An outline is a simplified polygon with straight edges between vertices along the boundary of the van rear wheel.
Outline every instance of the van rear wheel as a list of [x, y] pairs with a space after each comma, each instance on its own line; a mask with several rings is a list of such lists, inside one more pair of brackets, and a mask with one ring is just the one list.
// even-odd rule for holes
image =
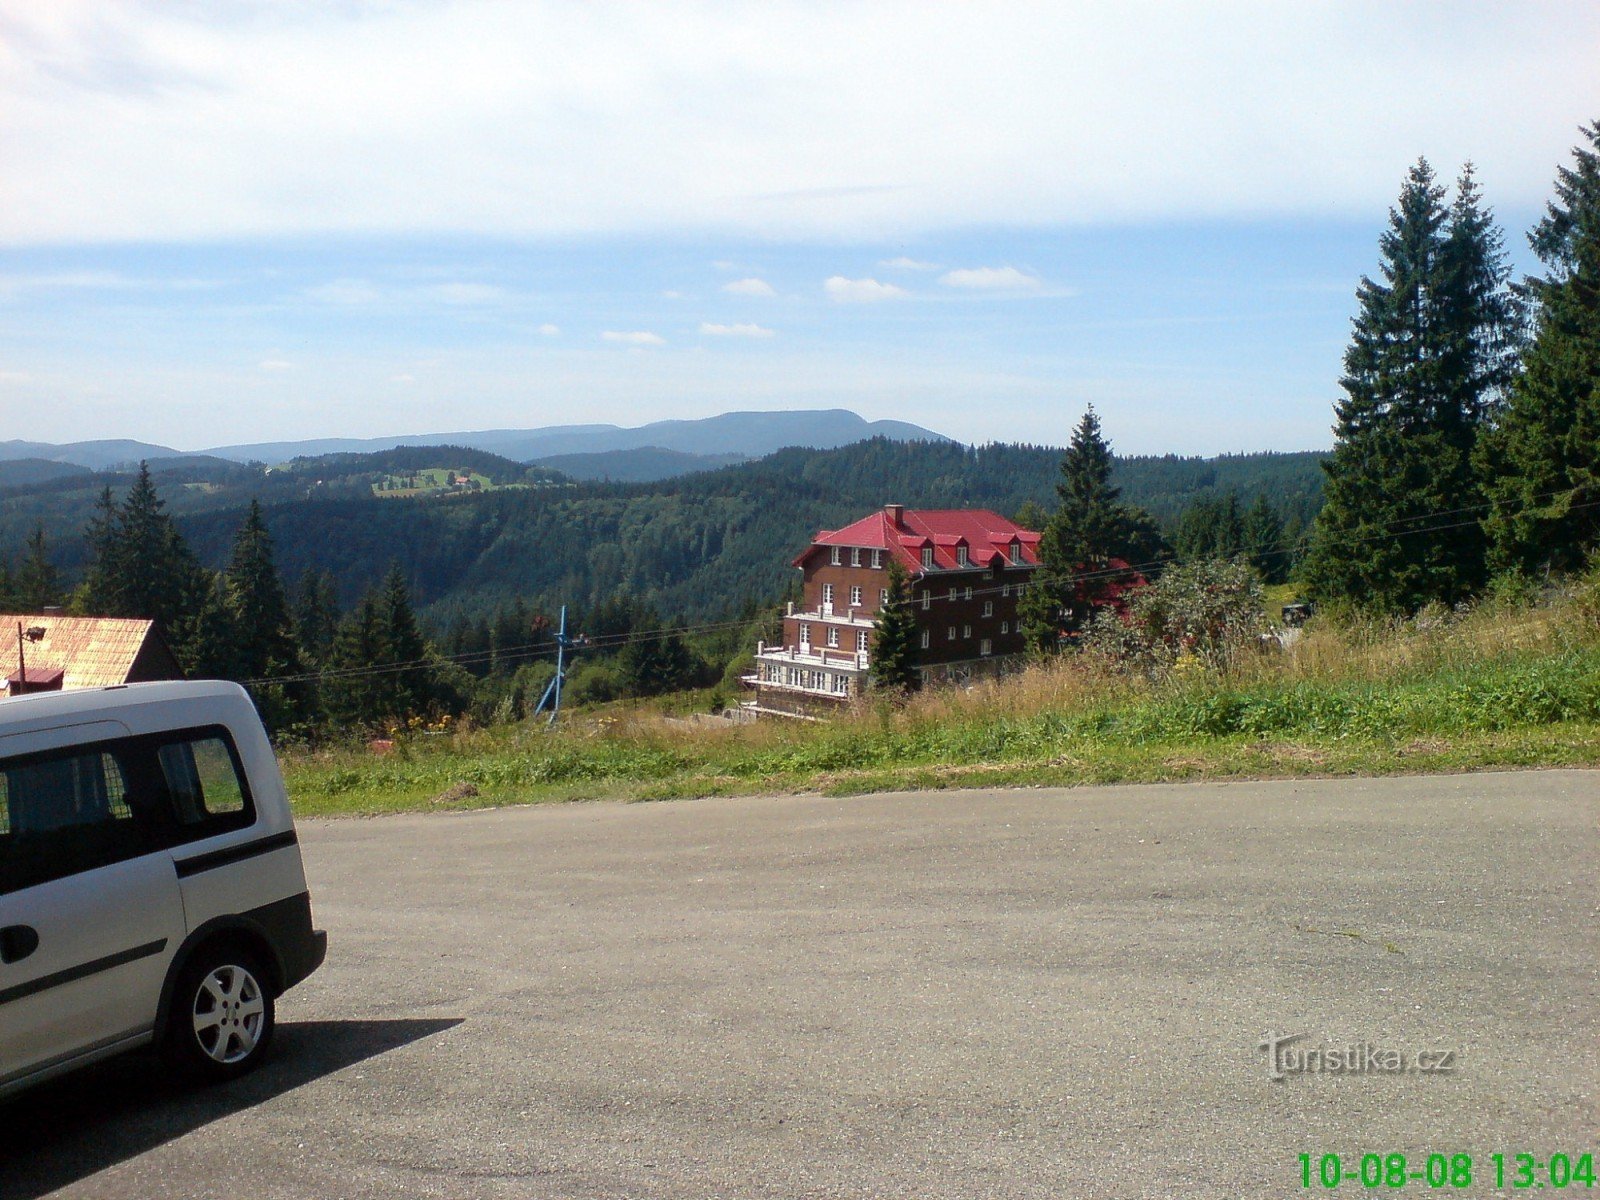
[[256, 1067], [265, 1055], [274, 1029], [274, 1005], [263, 968], [253, 954], [240, 947], [226, 945], [200, 951], [183, 970], [173, 997], [165, 1045], [169, 1057], [181, 1069], [200, 1078], [219, 1081], [234, 1078]]

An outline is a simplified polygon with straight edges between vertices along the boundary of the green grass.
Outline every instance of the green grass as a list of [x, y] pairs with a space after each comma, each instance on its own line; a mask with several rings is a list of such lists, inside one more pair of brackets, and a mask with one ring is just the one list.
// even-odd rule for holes
[[356, 747], [284, 755], [291, 796], [301, 814], [348, 814], [605, 798], [634, 800], [812, 790], [840, 794], [892, 789], [1014, 786], [1472, 770], [1511, 767], [1600, 765], [1600, 639], [1545, 619], [1538, 627], [1545, 644], [1521, 647], [1501, 615], [1499, 649], [1471, 625], [1444, 633], [1404, 632], [1366, 644], [1367, 660], [1351, 649], [1342, 669], [1309, 674], [1287, 664], [1231, 676], [1151, 682], [1088, 676], [1070, 663], [971, 692], [928, 695], [901, 711], [867, 710], [827, 725], [768, 723], [745, 727], [685, 729], [644, 711], [576, 719], [554, 733], [530, 726], [403, 739], [384, 757]]

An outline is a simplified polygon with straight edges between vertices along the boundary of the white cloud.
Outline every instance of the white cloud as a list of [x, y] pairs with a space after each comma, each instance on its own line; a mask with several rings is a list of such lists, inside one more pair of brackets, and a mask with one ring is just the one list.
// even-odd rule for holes
[[552, 323], [543, 323], [538, 328], [538, 332], [541, 336], [548, 337], [554, 337], [559, 336], [561, 331], [559, 327]]
[[873, 302], [902, 297], [908, 294], [905, 289], [870, 278], [852, 279], [840, 276], [833, 276], [826, 280], [823, 286], [829, 298], [837, 302]]
[[776, 296], [776, 290], [764, 280], [757, 277], [751, 277], [728, 282], [721, 287], [723, 291], [738, 295], [766, 297]]
[[391, 382], [398, 384], [409, 384], [415, 382], [415, 378], [412, 374], [406, 373], [400, 373], [391, 377]]
[[1008, 266], [996, 268], [987, 267], [956, 269], [941, 276], [939, 283], [952, 287], [981, 290], [999, 290], [1012, 291], [1035, 290], [1041, 287], [1041, 282], [1037, 277]]
[[903, 256], [880, 261], [878, 265], [883, 268], [897, 270], [926, 271], [937, 270], [939, 265]]
[[11, 370], [0, 370], [0, 384], [24, 384], [32, 382], [32, 376], [26, 372]]
[[[911, 236], [922, 230], [1181, 218], [1381, 214], [1419, 152], [1450, 173], [1470, 156], [1496, 208], [1537, 208], [1595, 106], [1600, 10], [1591, 0], [1544, 0], [1534, 5], [1406, 5], [1369, 0], [1292, 7], [1249, 0], [1117, 4], [1028, 0], [997, 6], [886, 0], [874, 6], [779, 4], [636, 6], [622, 22], [609, 7], [561, 3], [107, 4], [102, 0], [0, 0], [0, 145], [0, 244], [442, 232], [514, 237], [705, 230], [783, 238]], [[738, 112], [728, 115], [729, 80], [738, 80]]]
[[648, 331], [609, 331], [602, 331], [601, 336], [603, 340], [637, 346], [661, 346], [666, 344], [666, 340], [658, 334]]
[[721, 324], [702, 322], [699, 327], [699, 332], [706, 335], [763, 339], [774, 337], [774, 330], [753, 323]]
[[279, 358], [274, 358], [261, 361], [258, 366], [261, 371], [278, 372], [293, 370], [294, 366], [292, 362]]

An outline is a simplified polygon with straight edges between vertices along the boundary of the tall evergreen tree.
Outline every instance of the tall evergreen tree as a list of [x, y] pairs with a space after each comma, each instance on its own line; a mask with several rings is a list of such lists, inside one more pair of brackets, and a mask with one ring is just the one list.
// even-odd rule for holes
[[879, 608], [869, 670], [870, 681], [874, 688], [897, 694], [909, 693], [920, 687], [921, 675], [917, 667], [919, 630], [912, 606], [908, 575], [898, 559], [891, 555], [887, 570], [887, 599]]
[[301, 578], [294, 616], [296, 636], [303, 660], [321, 664], [330, 654], [340, 623], [340, 614], [337, 590], [332, 574], [325, 570], [308, 570]]
[[[274, 561], [272, 541], [258, 501], [252, 501], [245, 520], [235, 536], [231, 559], [224, 576], [227, 601], [235, 627], [235, 679], [260, 681], [299, 675], [304, 671], [287, 598]], [[302, 714], [307, 693], [300, 681], [275, 683], [252, 683], [251, 691], [269, 728], [282, 728]]]
[[1259, 493], [1243, 519], [1243, 537], [1245, 551], [1252, 565], [1265, 582], [1278, 583], [1287, 578], [1287, 567], [1290, 558], [1283, 519], [1264, 493]]
[[12, 590], [20, 606], [27, 611], [37, 611], [60, 602], [59, 574], [49, 556], [43, 526], [39, 523], [28, 539], [23, 559], [14, 576]]
[[1155, 558], [1160, 548], [1160, 537], [1149, 515], [1119, 503], [1120, 490], [1111, 483], [1113, 460], [1109, 443], [1104, 439], [1098, 418], [1091, 404], [1080, 421], [1063, 456], [1056, 491], [1061, 503], [1042, 530], [1039, 548], [1040, 563], [1019, 604], [1019, 614], [1027, 644], [1047, 653], [1059, 648], [1064, 637], [1075, 635], [1107, 601], [1111, 587], [1128, 583], [1109, 564], [1114, 557], [1137, 563]]
[[322, 683], [321, 700], [328, 715], [336, 724], [346, 727], [372, 726], [395, 715], [387, 675], [373, 669], [395, 661], [385, 638], [385, 623], [377, 595], [369, 592], [341, 624], [327, 661], [328, 675]]
[[1423, 159], [1409, 173], [1380, 242], [1380, 282], [1363, 276], [1336, 416], [1334, 453], [1326, 463], [1326, 502], [1317, 520], [1303, 574], [1314, 595], [1387, 611], [1411, 611], [1431, 601], [1456, 602], [1483, 582], [1483, 542], [1473, 517], [1478, 496], [1471, 459], [1484, 414], [1493, 405], [1510, 369], [1509, 347], [1514, 345], [1514, 308], [1508, 298], [1503, 254], [1491, 219], [1481, 208], [1470, 169], [1463, 173], [1453, 209], [1444, 208], [1444, 191]]
[[398, 716], [419, 714], [426, 711], [434, 699], [432, 651], [417, 622], [404, 575], [398, 564], [393, 564], [380, 589], [379, 608], [385, 644], [392, 664], [411, 664], [390, 673], [386, 690], [389, 697], [390, 714]]
[[1492, 567], [1532, 572], [1547, 567], [1565, 571], [1581, 568], [1600, 543], [1600, 123], [1600, 119], [1581, 129], [1587, 144], [1574, 148], [1574, 165], [1559, 167], [1554, 197], [1529, 239], [1547, 274], [1527, 280], [1523, 290], [1533, 306], [1533, 333], [1522, 359], [1523, 370], [1493, 430], [1485, 437], [1479, 461], [1491, 507], [1485, 521]]

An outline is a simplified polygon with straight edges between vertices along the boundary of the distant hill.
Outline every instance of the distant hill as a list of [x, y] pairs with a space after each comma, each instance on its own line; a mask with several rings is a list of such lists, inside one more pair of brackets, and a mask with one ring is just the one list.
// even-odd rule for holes
[[571, 478], [585, 480], [610, 480], [620, 482], [650, 482], [723, 467], [746, 461], [748, 456], [737, 454], [693, 454], [651, 446], [633, 449], [605, 451], [585, 454], [562, 454], [534, 460], [534, 464], [556, 470]]
[[695, 455], [758, 457], [788, 446], [828, 449], [875, 437], [906, 441], [949, 441], [944, 435], [900, 421], [868, 421], [845, 409], [766, 412], [731, 412], [704, 419], [663, 421], [632, 428], [609, 425], [576, 425], [514, 430], [495, 430], [356, 439], [319, 439], [297, 442], [258, 443], [217, 447], [206, 452], [238, 461], [256, 460], [274, 464], [305, 456], [373, 452], [399, 446], [451, 444], [486, 451], [525, 463], [560, 455], [601, 453], [650, 447]]
[[73, 464], [95, 470], [101, 470], [146, 459], [176, 457], [184, 453], [168, 447], [123, 439], [55, 444], [15, 440], [0, 442], [0, 461], [32, 458]]
[[38, 458], [18, 458], [0, 461], [0, 488], [25, 487], [68, 476], [86, 476], [92, 474], [89, 468], [74, 464]]

